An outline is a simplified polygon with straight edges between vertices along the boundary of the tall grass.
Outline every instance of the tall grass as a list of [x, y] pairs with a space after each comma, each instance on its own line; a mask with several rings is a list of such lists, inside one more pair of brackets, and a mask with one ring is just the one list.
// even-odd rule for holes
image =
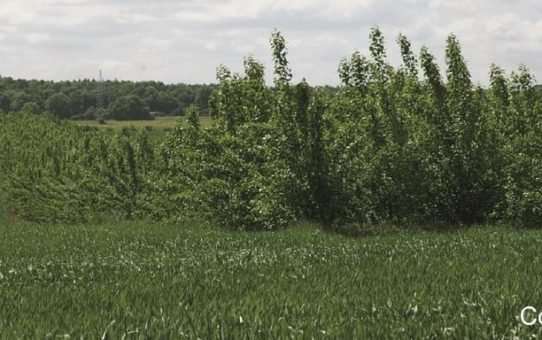
[[482, 339], [535, 337], [542, 335], [540, 326], [523, 326], [518, 319], [521, 309], [529, 304], [541, 309], [542, 294], [539, 251], [541, 230], [519, 231], [506, 227], [475, 228], [444, 232], [397, 229], [364, 238], [347, 238], [309, 226], [270, 233], [235, 232], [196, 225], [125, 224], [68, 226], [0, 225], [0, 334], [6, 338], [161, 338], [385, 338], [471, 338]]

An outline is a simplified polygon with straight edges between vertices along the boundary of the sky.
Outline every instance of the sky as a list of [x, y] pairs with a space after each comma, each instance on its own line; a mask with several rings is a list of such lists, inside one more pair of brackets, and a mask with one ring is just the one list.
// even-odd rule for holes
[[369, 29], [377, 24], [384, 33], [389, 62], [396, 66], [400, 64], [399, 50], [395, 42], [398, 34], [402, 33], [410, 39], [416, 52], [424, 45], [437, 57], [444, 73], [443, 56], [447, 34], [454, 33], [459, 38], [474, 81], [487, 85], [489, 65], [493, 62], [511, 72], [522, 63], [527, 65], [538, 80], [542, 80], [542, 0], [336, 0], [332, 1], [312, 0], [53, 0], [0, 0], [0, 75], [30, 79], [65, 80], [96, 78], [99, 68], [103, 70], [104, 78], [124, 80], [154, 80], [169, 83], [208, 83], [216, 81], [216, 67], [223, 63], [234, 71], [242, 71], [242, 61], [245, 56], [253, 56], [265, 63], [269, 81], [272, 76], [269, 37], [274, 27], [279, 29], [288, 41], [289, 58], [295, 81], [305, 78], [313, 85], [338, 85], [337, 67], [341, 59], [356, 50], [368, 55]]

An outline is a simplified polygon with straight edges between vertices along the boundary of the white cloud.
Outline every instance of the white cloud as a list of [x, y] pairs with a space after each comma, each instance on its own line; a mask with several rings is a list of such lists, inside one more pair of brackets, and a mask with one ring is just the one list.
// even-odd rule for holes
[[303, 77], [318, 83], [337, 84], [336, 68], [340, 58], [357, 49], [368, 51], [368, 30], [374, 24], [380, 25], [386, 35], [389, 59], [396, 64], [400, 60], [394, 41], [399, 31], [410, 37], [416, 49], [426, 44], [441, 61], [446, 37], [451, 31], [458, 35], [475, 80], [486, 82], [488, 65], [495, 61], [510, 70], [523, 62], [542, 80], [542, 4], [539, 0], [390, 0], [229, 0], [225, 1], [213, 0], [3, 0], [0, 9], [0, 47], [4, 60], [0, 67], [0, 74], [29, 78], [68, 79], [93, 76], [99, 67], [106, 69], [108, 77], [122, 79], [154, 79], [169, 82], [212, 82], [217, 64], [224, 63], [239, 71], [244, 56], [250, 54], [264, 61], [269, 68], [271, 64], [268, 42], [269, 34], [274, 27], [281, 29], [289, 42], [291, 64], [297, 80]]
[[40, 43], [44, 43], [50, 41], [51, 37], [47, 34], [39, 33], [30, 33], [25, 35], [26, 40], [30, 43], [35, 44]]

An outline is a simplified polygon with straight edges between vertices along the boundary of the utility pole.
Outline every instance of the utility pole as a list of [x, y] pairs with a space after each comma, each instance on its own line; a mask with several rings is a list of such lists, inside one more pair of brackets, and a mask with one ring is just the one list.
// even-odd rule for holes
[[99, 72], [99, 76], [97, 84], [97, 104], [96, 109], [102, 117], [105, 113], [104, 92], [104, 82], [102, 74], [102, 70], [100, 68]]

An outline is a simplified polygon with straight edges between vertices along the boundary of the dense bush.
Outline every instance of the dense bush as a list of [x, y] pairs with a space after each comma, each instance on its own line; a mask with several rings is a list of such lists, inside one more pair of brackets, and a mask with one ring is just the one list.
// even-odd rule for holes
[[[253, 58], [246, 58], [244, 74], [235, 74], [222, 65], [218, 70], [218, 86], [208, 102], [214, 119], [211, 127], [204, 129], [199, 126], [199, 110], [195, 105], [186, 109], [187, 119], [176, 127], [160, 146], [150, 143], [144, 131], [134, 136], [125, 131], [113, 137], [94, 131], [85, 131], [45, 116], [19, 115], [1, 115], [0, 156], [1, 184], [7, 195], [11, 212], [24, 218], [41, 221], [71, 220], [76, 221], [98, 218], [211, 219], [223, 225], [248, 229], [271, 229], [286, 226], [299, 218], [316, 220], [331, 228], [357, 228], [376, 223], [433, 223], [464, 224], [505, 221], [527, 226], [538, 226], [542, 218], [542, 94], [536, 90], [533, 77], [523, 65], [509, 76], [495, 64], [490, 67], [490, 85], [487, 89], [474, 85], [456, 37], [452, 35], [447, 40], [445, 78], [441, 73], [433, 55], [425, 47], [416, 56], [407, 37], [401, 36], [397, 39], [403, 63], [396, 69], [387, 62], [383, 34], [373, 27], [368, 58], [357, 51], [341, 61], [338, 72], [342, 85], [338, 91], [322, 88], [312, 88], [304, 81], [292, 85], [285, 40], [278, 31], [271, 36], [274, 79], [273, 87], [265, 84], [264, 65]], [[145, 106], [137, 96], [119, 98], [112, 106], [111, 115], [118, 119]]]
[[46, 101], [45, 106], [46, 110], [57, 116], [61, 118], [68, 118], [71, 116], [70, 105], [70, 99], [65, 94], [61, 93], [55, 93], [49, 97]]
[[110, 118], [117, 120], [150, 120], [155, 118], [150, 115], [149, 108], [145, 106], [144, 102], [138, 97], [134, 95], [129, 95], [118, 98], [112, 103], [110, 108], [109, 113]]

